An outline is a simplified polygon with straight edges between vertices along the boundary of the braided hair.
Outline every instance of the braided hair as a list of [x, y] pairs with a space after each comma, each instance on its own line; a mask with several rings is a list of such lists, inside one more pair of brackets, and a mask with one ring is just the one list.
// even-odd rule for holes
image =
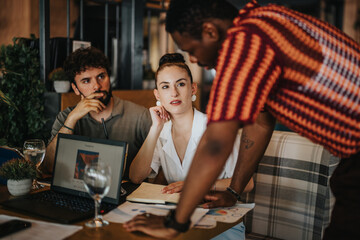
[[160, 71], [167, 67], [176, 66], [178, 67], [186, 70], [190, 78], [192, 84], [193, 82], [193, 80], [191, 72], [188, 66], [185, 62], [183, 55], [179, 53], [167, 53], [160, 58], [159, 62], [159, 66], [155, 74], [155, 80], [157, 83], [157, 77]]

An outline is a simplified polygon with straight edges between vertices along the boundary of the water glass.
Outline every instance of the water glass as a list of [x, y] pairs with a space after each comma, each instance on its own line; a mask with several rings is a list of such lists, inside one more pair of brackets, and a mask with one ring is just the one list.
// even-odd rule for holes
[[95, 218], [85, 223], [85, 226], [93, 228], [105, 226], [109, 224], [106, 220], [103, 220], [102, 216], [99, 212], [102, 198], [109, 192], [111, 181], [111, 170], [109, 166], [104, 163], [100, 162], [93, 162], [86, 165], [83, 179], [85, 187], [87, 191], [94, 200], [95, 202]]
[[[45, 154], [46, 149], [44, 141], [40, 139], [29, 139], [24, 142], [23, 151], [25, 159], [34, 163], [36, 167], [36, 170], [39, 171], [39, 167], [43, 161]], [[42, 186], [38, 184], [36, 179], [34, 179], [32, 189], [38, 189], [42, 187]]]

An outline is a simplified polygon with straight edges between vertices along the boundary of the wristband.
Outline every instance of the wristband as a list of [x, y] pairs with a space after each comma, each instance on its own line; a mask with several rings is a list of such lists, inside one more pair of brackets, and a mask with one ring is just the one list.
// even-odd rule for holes
[[63, 127], [67, 128], [67, 129], [72, 131], [73, 133], [74, 131], [75, 130], [69, 127], [64, 124], [63, 123]]
[[187, 231], [189, 228], [191, 223], [190, 219], [188, 222], [182, 224], [177, 222], [175, 218], [175, 209], [172, 209], [166, 217], [164, 223], [164, 224], [166, 228], [170, 228], [174, 229], [179, 232], [183, 233]]
[[240, 193], [239, 195], [235, 190], [234, 191], [231, 187], [227, 187], [227, 189], [226, 190], [230, 192], [230, 193], [236, 197], [237, 201], [240, 201], [241, 199]]

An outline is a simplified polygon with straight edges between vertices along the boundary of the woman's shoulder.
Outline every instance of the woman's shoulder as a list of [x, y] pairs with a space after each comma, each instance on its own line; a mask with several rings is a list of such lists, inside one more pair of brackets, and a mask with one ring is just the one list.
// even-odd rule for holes
[[197, 123], [205, 124], [206, 126], [207, 120], [207, 115], [194, 108], [194, 121]]
[[207, 115], [195, 109], [194, 110], [194, 114], [193, 129], [192, 127], [193, 134], [197, 135], [202, 136], [202, 135], [205, 130], [207, 126]]

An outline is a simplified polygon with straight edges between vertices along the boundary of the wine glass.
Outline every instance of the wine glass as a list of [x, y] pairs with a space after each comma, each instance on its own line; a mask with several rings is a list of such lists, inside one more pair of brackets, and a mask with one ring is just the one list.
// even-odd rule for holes
[[111, 181], [111, 170], [109, 166], [104, 163], [100, 162], [94, 162], [86, 165], [83, 179], [85, 187], [87, 191], [94, 200], [95, 202], [95, 218], [85, 223], [85, 226], [93, 228], [106, 226], [110, 223], [102, 219], [102, 215], [98, 213], [100, 208], [102, 198], [109, 192]]
[[[24, 142], [23, 151], [25, 159], [34, 163], [36, 167], [36, 170], [39, 171], [39, 167], [43, 161], [45, 154], [46, 149], [44, 141], [40, 139], [29, 139]], [[33, 181], [32, 189], [39, 189], [44, 186], [37, 183], [36, 177]]]

